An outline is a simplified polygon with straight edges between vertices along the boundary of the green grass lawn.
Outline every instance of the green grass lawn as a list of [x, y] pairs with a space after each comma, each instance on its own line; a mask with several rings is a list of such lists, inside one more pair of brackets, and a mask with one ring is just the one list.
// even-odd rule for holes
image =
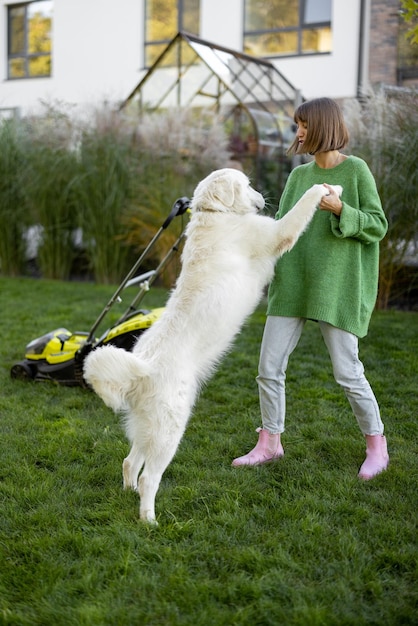
[[[418, 621], [418, 548], [417, 539], [418, 483], [417, 426], [418, 314], [392, 311], [374, 313], [368, 337], [359, 344], [366, 371], [381, 406], [391, 457], [389, 470], [366, 484], [357, 480], [357, 471], [364, 458], [365, 444], [341, 390], [333, 382], [329, 359], [316, 325], [308, 322], [299, 347], [292, 357], [288, 374], [288, 412], [284, 459], [276, 464], [254, 468], [231, 468], [231, 459], [249, 450], [256, 442], [255, 428], [260, 424], [255, 376], [264, 321], [264, 305], [250, 318], [230, 353], [202, 394], [176, 456], [163, 477], [156, 501], [158, 528], [139, 522], [137, 494], [121, 490], [121, 463], [129, 448], [118, 418], [89, 390], [10, 380], [10, 366], [24, 356], [25, 345], [32, 339], [62, 325], [74, 330], [88, 330], [115, 288], [87, 284], [0, 278], [0, 438], [0, 624], [36, 626], [127, 626], [334, 625], [416, 625]], [[153, 288], [143, 305], [152, 306], [165, 302], [166, 292]]]

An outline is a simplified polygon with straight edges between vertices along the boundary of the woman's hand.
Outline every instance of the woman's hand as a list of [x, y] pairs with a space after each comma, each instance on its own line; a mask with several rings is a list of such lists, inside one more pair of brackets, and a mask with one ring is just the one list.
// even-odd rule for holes
[[329, 194], [323, 197], [319, 205], [320, 209], [334, 213], [336, 216], [340, 216], [342, 210], [343, 204], [340, 198], [333, 188], [328, 184], [324, 182], [324, 186], [329, 190]]

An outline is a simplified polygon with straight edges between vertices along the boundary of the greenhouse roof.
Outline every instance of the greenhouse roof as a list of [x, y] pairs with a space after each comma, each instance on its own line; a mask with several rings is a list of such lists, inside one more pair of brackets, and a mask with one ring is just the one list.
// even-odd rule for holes
[[281, 113], [292, 116], [295, 104], [300, 95], [293, 85], [268, 61], [237, 52], [206, 41], [187, 33], [179, 32], [174, 38], [128, 97], [122, 106], [135, 102], [140, 112], [175, 107], [210, 107], [220, 112], [235, 105], [241, 105], [275, 115]]
[[293, 112], [301, 100], [301, 94], [277, 69], [271, 62], [244, 54], [203, 40], [191, 34], [179, 32], [169, 44], [120, 107], [139, 114], [173, 109], [194, 108], [198, 111], [210, 108], [223, 121], [229, 141], [231, 160], [240, 162], [242, 168], [250, 173], [255, 182], [264, 190], [282, 188], [289, 169], [289, 160], [286, 156], [286, 150], [294, 138]]

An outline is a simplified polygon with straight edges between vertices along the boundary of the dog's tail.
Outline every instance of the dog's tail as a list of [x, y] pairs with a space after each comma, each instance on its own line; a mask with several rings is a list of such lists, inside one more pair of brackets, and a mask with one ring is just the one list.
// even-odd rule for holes
[[149, 364], [139, 359], [129, 352], [113, 346], [105, 346], [93, 350], [86, 358], [84, 364], [84, 376], [86, 381], [102, 399], [106, 405], [116, 412], [123, 412], [129, 409], [129, 396], [132, 391], [137, 388], [141, 378], [149, 376], [150, 372]]

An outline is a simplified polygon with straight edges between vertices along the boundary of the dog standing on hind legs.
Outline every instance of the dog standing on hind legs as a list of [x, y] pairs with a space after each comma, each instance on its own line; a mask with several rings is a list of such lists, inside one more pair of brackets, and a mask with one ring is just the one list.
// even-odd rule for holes
[[[191, 203], [192, 216], [186, 230], [186, 240], [182, 254], [182, 269], [162, 316], [138, 340], [131, 353], [112, 346], [100, 347], [89, 354], [84, 363], [84, 378], [109, 407], [123, 416], [126, 434], [132, 448], [123, 463], [123, 487], [138, 490], [140, 498], [140, 519], [155, 523], [155, 500], [162, 476], [174, 456], [183, 435], [200, 387], [209, 379], [221, 357], [225, 354], [246, 318], [253, 312], [273, 274], [275, 262], [282, 254], [291, 249], [310, 222], [322, 197], [330, 192], [322, 185], [315, 185], [307, 191], [288, 214], [279, 220], [257, 214], [265, 205], [263, 196], [251, 187], [248, 177], [238, 170], [226, 168], [213, 172], [197, 185]], [[340, 195], [343, 189], [335, 188]]]

